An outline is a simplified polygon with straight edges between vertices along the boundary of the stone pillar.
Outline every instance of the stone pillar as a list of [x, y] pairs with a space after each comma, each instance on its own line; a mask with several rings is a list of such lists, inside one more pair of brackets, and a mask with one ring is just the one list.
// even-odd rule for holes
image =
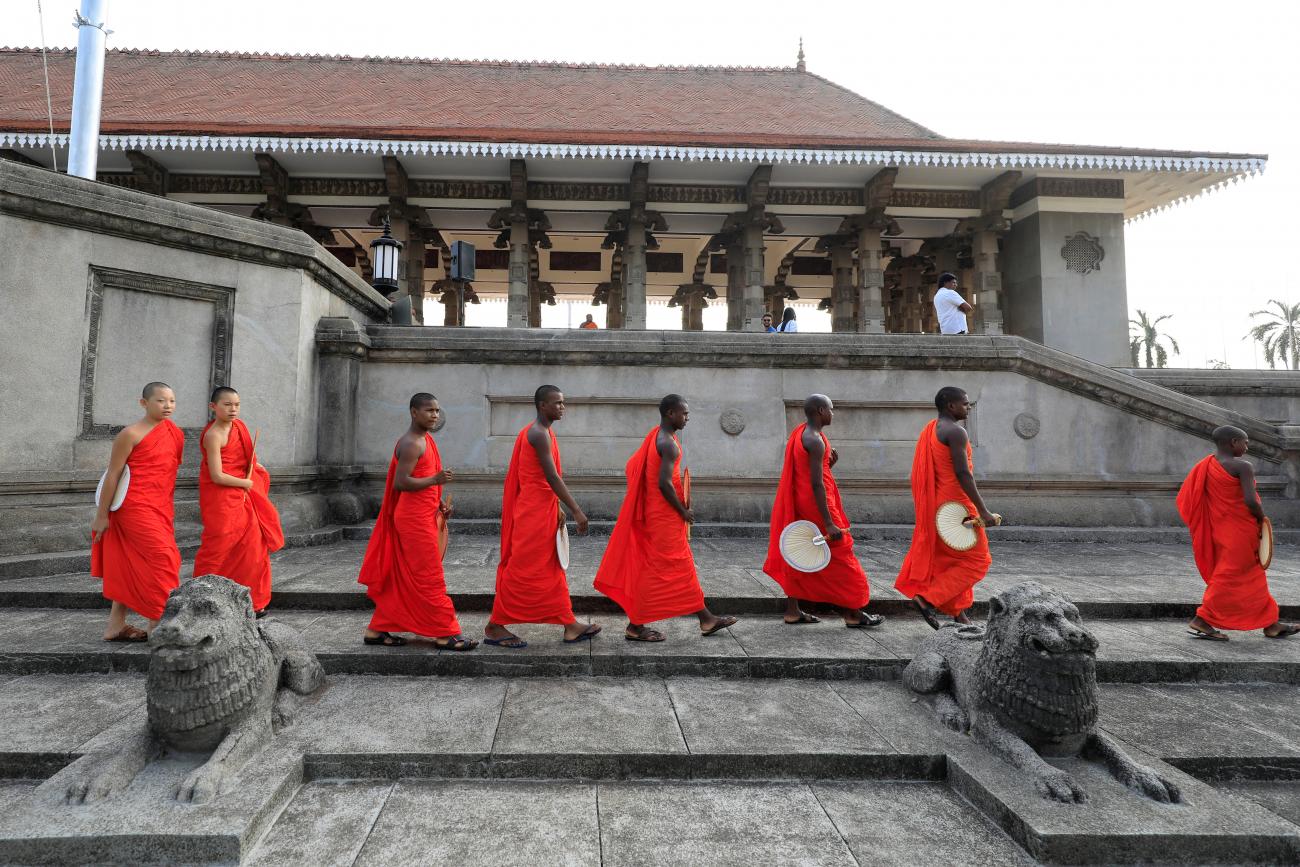
[[761, 319], [764, 307], [764, 277], [765, 279], [763, 224], [748, 224], [743, 230], [743, 263], [741, 297], [742, 307], [738, 330], [754, 332], [762, 332]]
[[1003, 317], [1001, 307], [1001, 275], [997, 263], [998, 241], [997, 233], [992, 231], [981, 231], [975, 233], [972, 239], [972, 254], [975, 264], [974, 273], [973, 302], [974, 333], [999, 335], [1004, 333]]
[[623, 280], [623, 253], [622, 248], [615, 248], [611, 259], [610, 286], [607, 301], [606, 329], [622, 329], [624, 325], [625, 295]]
[[690, 294], [682, 305], [682, 331], [703, 331], [702, 312], [706, 303], [704, 299], [704, 290], [702, 288]]
[[510, 221], [509, 253], [509, 276], [507, 310], [507, 327], [528, 327], [530, 315], [530, 251], [531, 247], [527, 220], [521, 214], [519, 219]]
[[727, 331], [743, 331], [744, 315], [744, 247], [738, 240], [726, 246], [727, 280], [726, 298], [727, 306]]
[[853, 283], [852, 249], [849, 244], [841, 240], [832, 244], [829, 249], [832, 273], [831, 303], [833, 332], [856, 332], [857, 317], [856, 312], [856, 292]]
[[315, 406], [318, 414], [316, 462], [321, 466], [349, 467], [355, 463], [357, 398], [362, 364], [368, 355], [370, 340], [364, 329], [355, 321], [346, 317], [322, 317], [316, 327], [318, 398]]
[[626, 243], [623, 252], [623, 329], [645, 330], [647, 313], [646, 308], [646, 222], [634, 217], [629, 220]]
[[[423, 324], [425, 258], [426, 246], [424, 235], [419, 226], [408, 224], [409, 247], [404, 247], [400, 256], [399, 277], [399, 284], [410, 297], [413, 324]], [[406, 283], [402, 286], [403, 275]]]
[[884, 275], [881, 251], [881, 229], [863, 228], [859, 236], [857, 281], [858, 279], [857, 331], [864, 333], [885, 333], [885, 310], [883, 293]]

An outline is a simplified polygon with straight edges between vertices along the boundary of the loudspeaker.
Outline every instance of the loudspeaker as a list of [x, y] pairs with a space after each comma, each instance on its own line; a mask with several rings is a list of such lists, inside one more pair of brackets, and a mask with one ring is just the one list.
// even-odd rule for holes
[[455, 241], [451, 246], [450, 264], [449, 275], [451, 279], [471, 281], [475, 279], [476, 251], [473, 244], [463, 241]]

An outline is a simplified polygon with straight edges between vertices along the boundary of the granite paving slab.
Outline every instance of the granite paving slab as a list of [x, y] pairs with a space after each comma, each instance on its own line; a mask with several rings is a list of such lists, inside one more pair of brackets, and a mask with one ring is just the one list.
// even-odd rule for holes
[[242, 863], [248, 867], [280, 867], [287, 864], [314, 865], [318, 867], [352, 867], [395, 785], [387, 782], [323, 781], [301, 787], [267, 834]]

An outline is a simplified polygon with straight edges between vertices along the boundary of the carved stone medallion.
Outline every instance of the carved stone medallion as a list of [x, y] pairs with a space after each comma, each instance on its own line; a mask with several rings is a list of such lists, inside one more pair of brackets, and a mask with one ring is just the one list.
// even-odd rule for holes
[[447, 417], [447, 413], [445, 409], [441, 409], [438, 415], [437, 421], [432, 429], [433, 434], [434, 433], [441, 431], [446, 423]]
[[1066, 269], [1084, 275], [1100, 269], [1100, 263], [1103, 259], [1105, 254], [1098, 238], [1083, 231], [1079, 231], [1066, 238], [1066, 242], [1061, 249], [1061, 254], [1066, 263]]
[[743, 413], [739, 409], [729, 408], [722, 412], [720, 418], [720, 427], [726, 433], [733, 436], [739, 435], [746, 428], [746, 419]]
[[1031, 414], [1022, 412], [1015, 417], [1013, 421], [1013, 429], [1017, 436], [1028, 441], [1038, 435], [1041, 426], [1038, 418]]

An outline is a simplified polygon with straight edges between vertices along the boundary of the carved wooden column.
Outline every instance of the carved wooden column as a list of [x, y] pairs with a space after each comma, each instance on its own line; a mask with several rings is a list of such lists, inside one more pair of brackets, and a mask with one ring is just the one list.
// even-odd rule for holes
[[831, 263], [832, 275], [831, 301], [832, 325], [832, 332], [856, 332], [857, 300], [853, 277], [853, 240], [848, 236], [835, 235], [824, 237], [818, 245], [828, 251]]
[[998, 234], [993, 231], [980, 231], [972, 236], [972, 256], [974, 260], [974, 329], [976, 333], [1003, 335], [1005, 329], [1000, 301], [1002, 281], [997, 261], [998, 247]]
[[881, 229], [868, 227], [861, 230], [859, 235], [858, 250], [857, 288], [858, 302], [856, 330], [862, 333], [885, 333], [884, 274], [881, 249]]
[[647, 309], [646, 264], [646, 225], [645, 220], [634, 215], [629, 219], [623, 261], [623, 325], [625, 329], [642, 330], [646, 328]]
[[669, 307], [681, 307], [682, 331], [703, 331], [702, 314], [703, 309], [707, 307], [707, 298], [717, 298], [716, 292], [710, 286], [701, 284], [682, 284], [678, 288], [674, 296], [669, 302]]
[[733, 236], [732, 242], [726, 246], [727, 284], [726, 294], [727, 312], [727, 331], [743, 331], [744, 313], [744, 248], [739, 238]]
[[529, 319], [529, 273], [530, 251], [528, 223], [526, 219], [512, 219], [509, 224], [508, 295], [507, 306], [507, 327], [527, 327]]
[[762, 331], [761, 318], [764, 308], [765, 265], [764, 260], [764, 224], [762, 220], [746, 225], [743, 232], [742, 254], [743, 258], [741, 298], [742, 306], [738, 330], [749, 331]]

